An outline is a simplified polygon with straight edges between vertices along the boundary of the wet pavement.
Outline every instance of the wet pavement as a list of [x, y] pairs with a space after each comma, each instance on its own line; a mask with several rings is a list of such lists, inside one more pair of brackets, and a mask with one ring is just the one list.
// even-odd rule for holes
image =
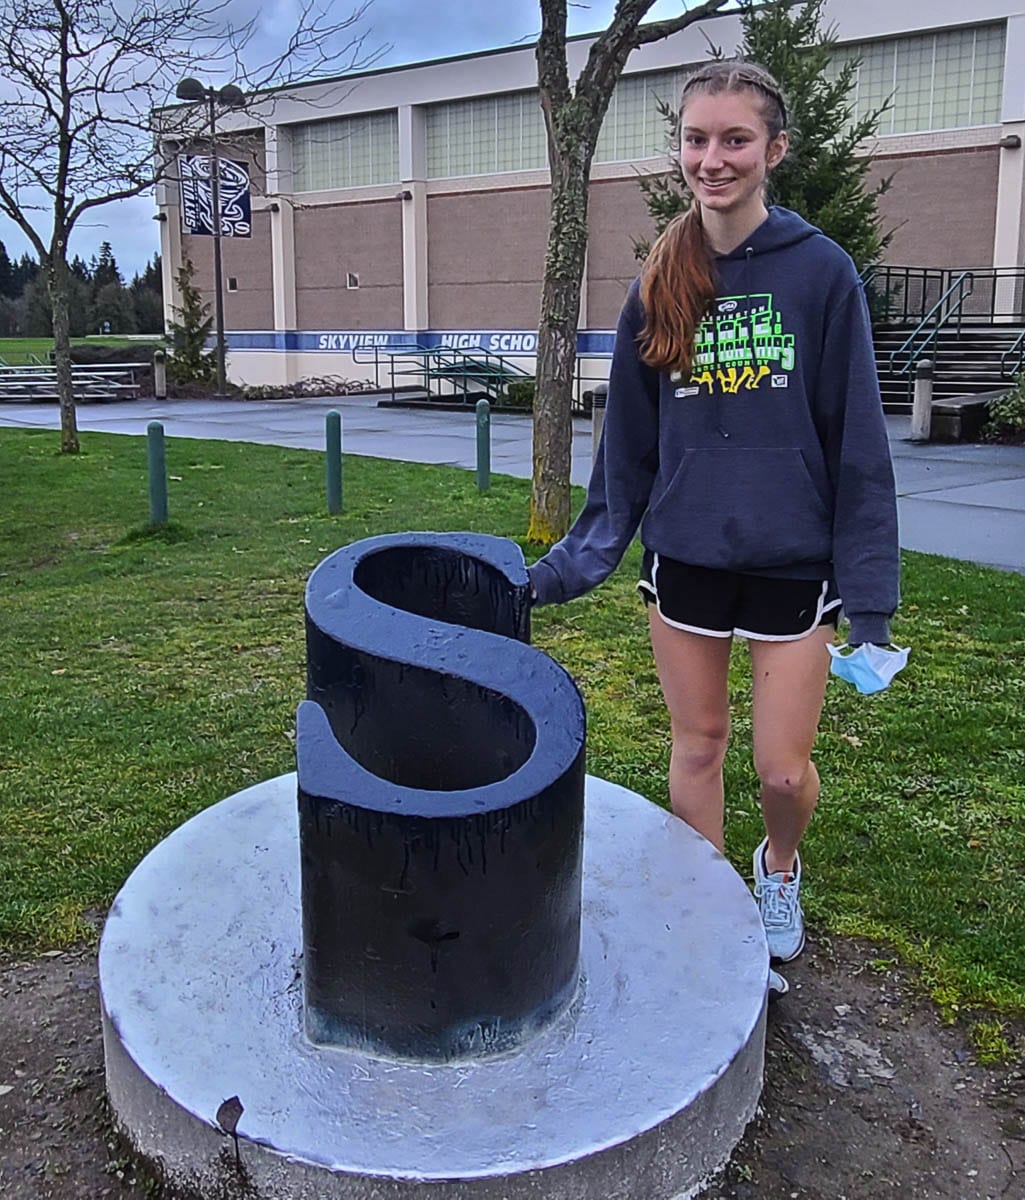
[[[168, 437], [212, 438], [311, 449], [323, 449], [326, 413], [333, 407], [342, 413], [344, 453], [474, 469], [476, 458], [475, 413], [377, 407], [377, 397], [361, 396], [279, 401], [141, 400], [79, 406], [79, 430], [144, 435], [149, 421], [160, 420]], [[972, 444], [913, 443], [908, 440], [910, 419], [891, 415], [887, 419], [898, 489], [901, 546], [1025, 573], [1025, 447]], [[531, 421], [524, 415], [492, 414], [492, 472], [522, 477], [531, 475]], [[0, 426], [58, 428], [56, 405], [3, 404], [0, 408]], [[585, 485], [589, 474], [592, 442], [590, 420], [574, 420], [572, 482]]]

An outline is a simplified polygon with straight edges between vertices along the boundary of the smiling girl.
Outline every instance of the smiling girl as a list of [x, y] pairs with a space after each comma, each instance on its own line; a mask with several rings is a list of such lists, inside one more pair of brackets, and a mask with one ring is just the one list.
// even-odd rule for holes
[[[659, 237], [628, 294], [617, 329], [603, 434], [583, 510], [567, 536], [529, 570], [537, 604], [569, 601], [597, 586], [616, 568], [638, 528], [645, 551], [639, 588], [647, 603], [654, 658], [671, 721], [670, 799], [674, 813], [723, 849], [723, 763], [730, 732], [727, 674], [733, 636], [748, 640], [752, 669], [753, 748], [766, 836], [754, 852], [754, 881], [772, 959], [789, 962], [804, 946], [799, 845], [819, 798], [819, 777], [811, 758], [829, 670], [829, 651], [842, 607], [850, 625], [850, 643], [886, 644], [900, 586], [895, 491], [864, 293], [853, 262], [841, 248], [795, 213], [765, 204], [766, 179], [787, 153], [786, 104], [773, 77], [753, 64], [716, 61], [691, 75], [682, 91], [679, 160], [694, 202]], [[770, 971], [770, 989], [786, 991], [785, 980]]]

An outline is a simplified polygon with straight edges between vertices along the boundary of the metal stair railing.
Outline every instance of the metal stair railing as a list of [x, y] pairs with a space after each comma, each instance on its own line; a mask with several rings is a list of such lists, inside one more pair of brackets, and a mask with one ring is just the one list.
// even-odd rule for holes
[[447, 347], [437, 347], [431, 353], [434, 365], [429, 367], [431, 377], [449, 381], [457, 391], [461, 389], [464, 397], [468, 398], [472, 385], [496, 399], [503, 397], [510, 382], [531, 377], [530, 373], [511, 363], [507, 356], [484, 350], [464, 350]]
[[921, 318], [929, 306], [929, 296], [943, 293], [949, 273], [946, 269], [875, 264], [864, 269], [860, 275], [874, 321], [906, 325]]
[[426, 347], [416, 343], [384, 351], [379, 347], [355, 347], [352, 352], [354, 362], [375, 365], [375, 384], [379, 387], [383, 353], [386, 359], [392, 400], [403, 379], [418, 379], [426, 392], [430, 393], [432, 380], [444, 380], [452, 385], [454, 395], [462, 395], [465, 403], [470, 404], [471, 394], [483, 391], [494, 399], [503, 397], [510, 382], [532, 378], [529, 372], [513, 364], [507, 356], [482, 349], [465, 350], [453, 347]]
[[[408, 356], [422, 361], [422, 356], [428, 353], [428, 348], [414, 342], [406, 346], [384, 349], [375, 345], [371, 347], [353, 347], [351, 353], [354, 363], [362, 365], [374, 365], [374, 387], [379, 390], [382, 388], [381, 379], [382, 366], [387, 369], [393, 399], [395, 398], [396, 380], [395, 361]], [[399, 371], [400, 377], [407, 372]]]
[[[948, 327], [952, 319], [956, 318], [958, 335], [961, 329], [961, 315], [964, 304], [972, 293], [974, 282], [972, 271], [965, 271], [960, 273], [923, 318], [917, 327], [901, 345], [889, 355], [889, 368], [891, 376], [899, 377], [908, 374], [908, 386], [911, 391], [914, 366], [937, 337], [940, 331]], [[929, 327], [931, 323], [933, 327], [919, 344], [918, 340]], [[898, 363], [902, 354], [908, 357], [901, 367]]]
[[[1022, 371], [1025, 366], [1025, 329], [1023, 329], [1015, 341], [1002, 355], [1000, 365], [1001, 379], [1014, 380]], [[1016, 362], [1013, 368], [1009, 367], [1010, 362]]]

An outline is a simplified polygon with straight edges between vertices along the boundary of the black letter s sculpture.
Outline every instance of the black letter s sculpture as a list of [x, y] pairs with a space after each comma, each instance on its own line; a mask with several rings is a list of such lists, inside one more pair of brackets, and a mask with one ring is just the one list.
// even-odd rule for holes
[[331, 554], [311, 574], [306, 593], [308, 699], [298, 707], [297, 734], [305, 1024], [311, 1041], [408, 1059], [444, 1061], [508, 1051], [547, 1025], [569, 1005], [577, 986], [580, 939], [585, 727], [584, 705], [572, 678], [551, 659], [529, 645], [529, 586], [521, 552], [511, 540], [472, 534], [400, 534], [363, 540]]

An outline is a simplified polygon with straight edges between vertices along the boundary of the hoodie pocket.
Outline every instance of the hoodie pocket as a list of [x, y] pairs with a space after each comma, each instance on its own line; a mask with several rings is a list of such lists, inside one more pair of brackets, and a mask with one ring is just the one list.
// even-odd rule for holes
[[832, 517], [812, 479], [802, 452], [796, 448], [754, 448], [724, 447], [685, 451], [680, 466], [663, 493], [654, 500], [644, 526], [651, 545], [668, 555], [693, 564], [735, 570], [751, 570], [830, 560], [832, 551]]

